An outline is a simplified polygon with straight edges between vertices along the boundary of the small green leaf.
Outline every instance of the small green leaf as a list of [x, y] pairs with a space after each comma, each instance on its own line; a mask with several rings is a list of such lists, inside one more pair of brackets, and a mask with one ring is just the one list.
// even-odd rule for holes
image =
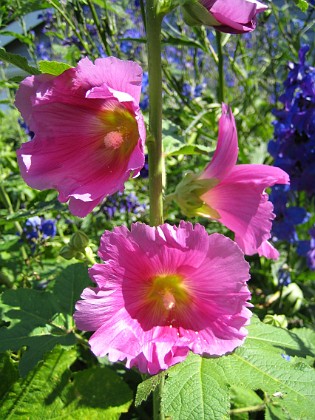
[[29, 65], [26, 59], [26, 58], [16, 54], [8, 53], [4, 48], [0, 48], [0, 60], [1, 60], [14, 65], [14, 66], [18, 67], [28, 73], [33, 75], [37, 75], [41, 73], [40, 72], [37, 68], [35, 68]]
[[63, 73], [63, 72], [71, 67], [69, 64], [61, 62], [53, 61], [47, 61], [43, 60], [38, 63], [41, 73], [49, 74], [52, 75], [57, 76]]
[[187, 145], [177, 144], [178, 149], [176, 147], [176, 143], [173, 143], [172, 147], [175, 147], [175, 150], [171, 151], [167, 153], [167, 156], [184, 155], [193, 155], [200, 154], [208, 156], [210, 160], [211, 154], [211, 150], [209, 147], [201, 145]]
[[20, 237], [16, 235], [4, 235], [1, 239], [2, 242], [0, 244], [0, 252], [5, 251], [9, 249], [15, 245], [20, 239]]
[[157, 386], [161, 381], [165, 375], [164, 372], [161, 373], [153, 376], [147, 379], [138, 385], [135, 401], [135, 406], [139, 406], [143, 401], [146, 401], [150, 394], [154, 391]]
[[185, 142], [184, 138], [180, 133], [180, 129], [178, 126], [167, 120], [164, 120], [162, 128], [164, 153], [166, 157], [170, 156], [183, 155], [190, 155], [201, 154], [205, 155], [210, 156], [211, 149], [207, 147], [202, 145], [188, 144]]
[[308, 3], [306, 0], [295, 0], [296, 5], [304, 12], [306, 12], [308, 9], [309, 4]]

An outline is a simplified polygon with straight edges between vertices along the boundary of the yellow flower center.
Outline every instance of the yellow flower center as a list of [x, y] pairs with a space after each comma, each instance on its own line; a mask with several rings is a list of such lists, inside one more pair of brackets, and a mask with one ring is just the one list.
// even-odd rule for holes
[[103, 133], [103, 139], [106, 150], [119, 150], [124, 156], [129, 155], [135, 147], [139, 138], [139, 134], [137, 122], [135, 116], [125, 107], [119, 104], [110, 102], [106, 104], [106, 109], [102, 110], [99, 116], [101, 123], [101, 129]]
[[157, 310], [164, 312], [169, 312], [173, 310], [180, 310], [189, 300], [189, 295], [188, 290], [183, 281], [183, 276], [175, 274], [177, 275], [161, 275], [155, 276], [152, 280], [150, 285], [147, 291], [146, 299], [149, 304], [157, 306]]

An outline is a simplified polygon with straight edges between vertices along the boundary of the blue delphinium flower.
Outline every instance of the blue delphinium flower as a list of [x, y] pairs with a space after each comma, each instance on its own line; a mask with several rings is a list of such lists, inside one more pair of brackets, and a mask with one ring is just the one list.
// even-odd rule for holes
[[315, 68], [308, 65], [305, 61], [305, 57], [310, 47], [305, 45], [301, 47], [299, 54], [299, 63], [289, 63], [289, 74], [284, 84], [285, 90], [284, 94], [280, 96], [280, 100], [283, 104], [282, 110], [274, 110], [274, 114], [277, 118], [274, 124], [274, 140], [269, 142], [268, 149], [269, 153], [274, 157], [274, 165], [283, 169], [290, 175], [291, 183], [291, 189], [295, 191], [306, 191], [309, 196], [313, 196], [315, 192], [315, 185], [314, 181], [315, 173]]
[[302, 240], [298, 241], [297, 250], [298, 255], [302, 256], [306, 258], [306, 262], [309, 268], [313, 271], [315, 271], [315, 224], [309, 231], [310, 239], [308, 240]]
[[299, 230], [299, 236], [295, 226], [305, 224], [310, 217], [305, 208], [301, 207], [301, 198], [303, 193], [303, 200], [304, 205], [314, 199], [315, 189], [315, 68], [306, 63], [306, 56], [310, 46], [304, 45], [299, 49], [299, 63], [289, 63], [289, 72], [284, 84], [285, 90], [278, 100], [283, 104], [283, 108], [272, 111], [277, 118], [274, 124], [274, 139], [269, 142], [268, 150], [274, 159], [274, 165], [284, 169], [290, 176], [290, 186], [274, 186], [270, 198], [273, 203], [276, 216], [273, 222], [272, 233], [274, 239], [283, 240], [295, 245], [297, 254], [305, 257], [307, 265], [311, 270], [315, 270], [315, 228], [309, 231], [310, 237], [301, 241], [299, 237], [303, 231]]
[[101, 208], [103, 212], [110, 221], [112, 219], [119, 213], [134, 215], [140, 215], [144, 213], [146, 209], [146, 205], [144, 203], [140, 203], [137, 197], [133, 192], [127, 195], [120, 192], [106, 198], [106, 200]]
[[149, 105], [148, 88], [148, 72], [143, 72], [142, 83], [142, 87], [141, 91], [142, 95], [142, 99], [140, 102], [140, 106], [143, 111], [147, 110]]
[[30, 130], [28, 126], [23, 120], [19, 119], [18, 118], [18, 122], [20, 126], [25, 132], [30, 139], [32, 139], [34, 136], [35, 135], [34, 132]]
[[54, 237], [56, 235], [57, 231], [56, 225], [56, 221], [52, 219], [46, 219], [35, 216], [26, 220], [25, 224], [24, 224], [22, 237], [30, 246], [32, 252], [34, 252], [38, 243], [50, 237]]
[[[136, 48], [138, 48], [139, 45], [135, 45], [133, 40], [122, 40], [120, 43], [120, 50], [124, 53], [128, 55]], [[123, 35], [123, 38], [132, 38], [136, 39], [141, 37], [141, 36], [140, 32], [136, 29], [129, 29], [125, 31]]]
[[35, 48], [36, 50], [36, 57], [42, 60], [50, 60], [51, 58], [51, 43], [49, 40], [44, 42], [42, 41], [38, 43], [37, 43]]
[[285, 268], [280, 268], [278, 272], [278, 281], [279, 285], [284, 286], [289, 286], [287, 285], [291, 283], [291, 277], [290, 272], [289, 270]]
[[148, 154], [146, 154], [145, 157], [145, 163], [143, 167], [140, 171], [140, 177], [144, 178], [148, 178], [149, 174], [149, 169], [148, 158]]
[[273, 240], [282, 240], [290, 243], [294, 243], [298, 241], [298, 237], [295, 226], [301, 224], [306, 223], [309, 219], [309, 215], [303, 207], [295, 206], [288, 207], [288, 205], [293, 196], [289, 185], [277, 185], [272, 188], [270, 196], [270, 201], [273, 203], [276, 216], [273, 222], [272, 231]]

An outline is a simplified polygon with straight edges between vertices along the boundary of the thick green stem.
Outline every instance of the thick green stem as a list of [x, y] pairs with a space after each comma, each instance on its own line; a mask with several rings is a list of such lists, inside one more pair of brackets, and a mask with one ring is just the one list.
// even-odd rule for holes
[[165, 418], [161, 410], [161, 398], [164, 385], [165, 378], [163, 376], [160, 383], [158, 384], [153, 393], [153, 420], [165, 420]]
[[[149, 168], [150, 218], [150, 224], [154, 227], [163, 223], [163, 173], [164, 169], [162, 139], [162, 78], [161, 55], [161, 30], [162, 16], [158, 15], [157, 8], [159, 0], [146, 0], [146, 19], [148, 58], [149, 92], [149, 134], [147, 140]], [[163, 380], [154, 391], [153, 396], [153, 420], [164, 420], [164, 416], [161, 409], [161, 401]]]
[[216, 31], [217, 54], [218, 58], [218, 73], [219, 77], [218, 90], [217, 98], [219, 103], [225, 102], [224, 101], [224, 84], [223, 63], [223, 57], [222, 48], [221, 33], [218, 31]]
[[147, 140], [149, 167], [150, 209], [150, 224], [154, 226], [159, 225], [163, 223], [163, 169], [164, 167], [162, 145], [162, 79], [161, 56], [161, 27], [162, 17], [157, 14], [157, 10], [158, 0], [147, 0], [146, 4], [147, 34], [148, 62], [149, 86], [149, 128], [150, 134]]

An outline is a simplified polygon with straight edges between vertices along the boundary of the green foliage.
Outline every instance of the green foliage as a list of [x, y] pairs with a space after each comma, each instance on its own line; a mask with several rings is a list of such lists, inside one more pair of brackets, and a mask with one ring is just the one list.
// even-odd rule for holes
[[49, 74], [52, 75], [57, 76], [63, 73], [63, 72], [72, 67], [68, 64], [55, 61], [45, 61], [43, 60], [38, 62], [39, 70], [40, 68], [41, 73]]
[[140, 383], [137, 389], [137, 392], [135, 400], [135, 405], [138, 406], [144, 401], [146, 401], [150, 394], [152, 393], [165, 377], [165, 373], [161, 372], [160, 374], [154, 375]]
[[29, 289], [7, 290], [1, 297], [0, 309], [3, 313], [3, 321], [8, 322], [9, 326], [0, 328], [0, 351], [4, 352], [5, 350], [17, 351], [26, 345], [27, 349], [23, 354], [19, 366], [20, 374], [24, 376], [35, 367], [38, 361], [42, 360], [44, 354], [50, 350], [58, 343], [67, 346], [75, 345], [74, 327], [72, 315], [74, 311], [74, 305], [84, 287], [88, 286], [89, 282], [86, 268], [81, 264], [74, 264], [64, 269], [57, 278], [52, 291], [40, 291]]
[[132, 400], [132, 393], [115, 372], [105, 367], [96, 367], [79, 372], [72, 372], [69, 367], [75, 362], [77, 355], [75, 349], [65, 349], [59, 346], [50, 352], [38, 366], [23, 379], [18, 380], [5, 395], [0, 406], [0, 417], [8, 419], [20, 418], [31, 418], [35, 420], [44, 419], [63, 418], [80, 419], [85, 418], [111, 420], [118, 419], [121, 412], [127, 412]]
[[8, 53], [4, 48], [0, 48], [0, 60], [2, 60], [15, 66], [18, 67], [27, 73], [34, 75], [39, 74], [40, 74], [40, 71], [36, 68], [29, 65], [26, 59], [26, 58], [16, 54]]
[[[255, 408], [259, 410], [268, 409], [270, 413], [274, 410], [280, 413], [282, 419], [312, 419], [315, 411], [315, 372], [301, 356], [305, 356], [310, 351], [304, 347], [299, 337], [285, 330], [265, 325], [256, 321], [249, 329], [249, 335], [244, 345], [236, 350], [233, 354], [216, 359], [212, 358], [206, 359], [192, 353], [185, 362], [172, 368], [168, 371], [162, 403], [165, 415], [171, 416], [174, 420], [188, 418], [193, 420], [229, 418], [230, 398], [230, 387], [233, 386], [233, 399], [238, 401], [237, 406], [244, 398], [244, 390], [263, 391], [265, 400], [256, 399]], [[285, 351], [297, 356], [288, 362], [281, 355]], [[245, 413], [247, 406], [253, 404], [253, 397], [246, 397]], [[236, 397], [240, 389], [240, 398]]]
[[196, 155], [201, 154], [210, 157], [211, 155], [211, 150], [208, 146], [193, 144], [187, 144], [184, 138], [180, 133], [180, 128], [171, 122], [167, 120], [163, 120], [163, 141], [164, 153], [166, 157], [181, 155]]
[[307, 1], [305, 0], [295, 0], [296, 5], [304, 12], [306, 12], [308, 8], [308, 6], [309, 6]]

